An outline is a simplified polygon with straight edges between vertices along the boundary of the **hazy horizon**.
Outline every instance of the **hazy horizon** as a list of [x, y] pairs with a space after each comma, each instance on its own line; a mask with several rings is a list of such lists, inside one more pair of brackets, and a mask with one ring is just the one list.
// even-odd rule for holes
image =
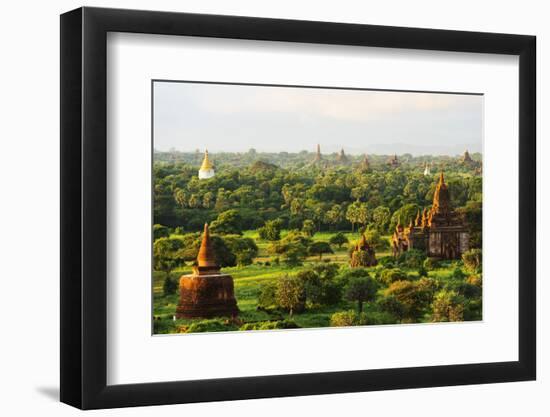
[[314, 152], [318, 143], [325, 154], [337, 152], [342, 148], [349, 155], [368, 154], [457, 155], [467, 149], [471, 152], [482, 152], [483, 120], [483, 96], [477, 95], [310, 88], [303, 88], [170, 82], [154, 82], [154, 148], [158, 151], [168, 151], [172, 148], [184, 152], [207, 149], [212, 152], [247, 152], [251, 147], [260, 152]]

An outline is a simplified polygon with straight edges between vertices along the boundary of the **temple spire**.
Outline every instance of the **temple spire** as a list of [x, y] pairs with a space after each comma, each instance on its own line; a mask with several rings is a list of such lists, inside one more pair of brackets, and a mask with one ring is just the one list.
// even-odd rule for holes
[[322, 158], [320, 146], [320, 144], [317, 144], [317, 148], [315, 157], [313, 162], [316, 163], [316, 162], [320, 162]]
[[359, 170], [365, 172], [369, 170], [370, 169], [370, 165], [368, 157], [369, 156], [365, 153], [363, 158], [360, 164], [359, 165]]
[[209, 170], [213, 168], [213, 166], [210, 160], [209, 159], [208, 151], [206, 148], [203, 161], [200, 169], [203, 170]]
[[215, 173], [213, 164], [212, 163], [209, 158], [208, 151], [206, 148], [204, 155], [203, 161], [199, 170], [199, 179], [206, 179], [214, 177]]
[[209, 231], [208, 223], [205, 223], [204, 228], [201, 244], [197, 258], [197, 262], [199, 267], [217, 267], [216, 257], [213, 249]]
[[450, 196], [449, 191], [445, 183], [443, 171], [441, 171], [439, 179], [434, 195], [432, 208], [431, 213], [434, 213], [446, 215], [450, 212]]
[[429, 226], [429, 222], [428, 213], [426, 208], [424, 208], [422, 213], [421, 226], [423, 227], [427, 227]]
[[347, 156], [346, 156], [343, 147], [337, 157], [337, 161], [341, 163], [346, 163], [348, 160]]
[[417, 213], [417, 215], [415, 219], [415, 225], [416, 227], [420, 227], [421, 226], [421, 222], [422, 222], [420, 210], [418, 210]]

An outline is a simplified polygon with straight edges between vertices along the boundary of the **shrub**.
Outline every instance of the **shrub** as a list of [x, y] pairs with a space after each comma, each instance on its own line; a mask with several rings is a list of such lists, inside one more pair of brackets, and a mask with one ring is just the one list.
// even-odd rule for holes
[[279, 320], [275, 321], [268, 321], [253, 323], [247, 323], [241, 326], [239, 330], [243, 331], [256, 330], [264, 330], [287, 329], [295, 329], [300, 327], [293, 321], [291, 320]]
[[418, 268], [418, 273], [419, 277], [428, 277], [428, 272], [424, 266], [423, 265]]
[[266, 283], [261, 285], [260, 290], [258, 297], [258, 307], [265, 309], [275, 308], [277, 307], [276, 290], [276, 285], [273, 283]]
[[334, 264], [318, 264], [313, 267], [299, 272], [296, 276], [304, 282], [306, 302], [312, 305], [329, 305], [337, 303], [341, 300], [342, 292], [342, 287], [334, 278], [338, 269], [338, 265]]
[[153, 227], [153, 234], [154, 240], [156, 240], [163, 237], [168, 238], [170, 235], [170, 229], [167, 227], [160, 224], [154, 224]]
[[294, 312], [304, 310], [306, 296], [304, 282], [299, 278], [295, 276], [290, 276], [286, 275], [278, 279], [275, 293], [276, 297], [277, 305], [289, 311], [289, 317], [292, 317]]
[[482, 253], [481, 249], [472, 249], [462, 254], [462, 258], [464, 265], [468, 271], [468, 272], [473, 273], [477, 273], [481, 272], [482, 266]]
[[336, 276], [335, 280], [341, 287], [345, 287], [349, 282], [352, 279], [356, 277], [369, 277], [371, 276], [368, 269], [364, 268], [353, 268], [351, 269], [344, 269], [344, 271], [337, 276]]
[[369, 276], [363, 277], [355, 277], [351, 278], [345, 288], [345, 298], [350, 301], [356, 301], [359, 313], [363, 313], [363, 303], [372, 301], [375, 299], [378, 286], [377, 282]]
[[384, 285], [388, 286], [397, 281], [407, 280], [407, 274], [402, 270], [398, 268], [393, 268], [391, 269], [385, 269], [381, 271], [379, 279]]
[[328, 253], [334, 253], [332, 249], [329, 244], [330, 243], [319, 241], [318, 242], [314, 242], [309, 246], [308, 251], [310, 255], [318, 255], [320, 260], [322, 259], [322, 255]]
[[389, 256], [385, 256], [378, 259], [378, 261], [379, 265], [389, 268], [393, 268], [394, 267], [396, 262], [394, 257]]
[[220, 319], [209, 319], [207, 320], [203, 320], [192, 323], [187, 329], [187, 333], [212, 332], [216, 332], [234, 330], [233, 326], [229, 326]]
[[236, 259], [237, 265], [242, 266], [248, 265], [252, 264], [254, 259], [258, 254], [258, 248], [254, 240], [250, 238], [244, 238], [237, 235], [231, 235], [223, 237], [231, 252], [236, 255]]
[[455, 291], [458, 295], [463, 296], [468, 300], [481, 297], [482, 290], [481, 286], [470, 284], [467, 279], [463, 280], [457, 280], [449, 281], [443, 288], [448, 291]]
[[347, 311], [343, 311], [334, 313], [331, 317], [330, 322], [330, 327], [341, 327], [356, 326], [365, 325], [369, 324], [367, 316], [365, 313], [358, 313], [354, 310]]
[[457, 267], [452, 271], [451, 278], [455, 280], [459, 280], [461, 281], [465, 279], [466, 278], [466, 274], [463, 272], [461, 268]]
[[427, 304], [432, 304], [435, 292], [439, 289], [439, 285], [438, 281], [432, 278], [422, 277], [416, 283], [418, 290], [421, 291], [423, 299]]
[[398, 263], [404, 266], [409, 268], [416, 269], [420, 268], [424, 266], [423, 264], [426, 259], [426, 256], [424, 252], [416, 249], [412, 249], [402, 253], [397, 259]]
[[384, 249], [388, 247], [388, 243], [387, 240], [383, 239], [377, 229], [371, 228], [367, 228], [364, 232], [365, 237], [368, 244], [376, 249], [380, 250]]
[[469, 284], [477, 286], [481, 288], [482, 286], [482, 276], [480, 275], [472, 275], [466, 279], [466, 282]]
[[174, 229], [174, 234], [178, 235], [182, 235], [186, 232], [184, 232], [184, 228], [180, 226], [179, 226]]
[[167, 317], [165, 318], [156, 318], [153, 322], [153, 334], [164, 334], [173, 333], [175, 329], [175, 324], [171, 317]]
[[423, 263], [423, 267], [428, 270], [432, 270], [438, 268], [440, 264], [440, 263], [439, 259], [431, 257], [429, 257], [425, 259]]
[[308, 236], [312, 238], [316, 231], [316, 227], [313, 221], [308, 219], [304, 221], [302, 227], [302, 232]]
[[464, 306], [464, 312], [463, 317], [464, 321], [474, 321], [482, 319], [482, 301], [480, 297], [479, 299], [469, 300]]
[[441, 322], [464, 321], [464, 301], [463, 297], [459, 296], [456, 291], [442, 290], [435, 295], [432, 307], [432, 321], [437, 322]]
[[407, 319], [407, 322], [414, 322], [421, 314], [423, 309], [426, 304], [426, 296], [422, 288], [417, 283], [406, 280], [401, 280], [393, 282], [385, 291], [384, 294], [386, 297], [391, 296], [395, 297], [395, 301], [401, 304], [399, 308], [400, 312], [400, 319]]
[[217, 218], [210, 225], [210, 230], [215, 233], [224, 234], [241, 234], [244, 226], [242, 217], [238, 210], [230, 209], [219, 214]]
[[163, 292], [165, 296], [175, 294], [178, 288], [178, 283], [169, 276], [171, 275], [167, 275], [165, 278], [163, 285]]
[[264, 226], [258, 229], [260, 239], [271, 241], [275, 241], [280, 239], [280, 235], [282, 224], [281, 220], [275, 219], [277, 220], [271, 220], [266, 222]]
[[271, 253], [281, 255], [281, 260], [288, 266], [292, 267], [301, 265], [303, 259], [307, 256], [308, 248], [311, 243], [311, 239], [298, 231], [291, 231], [285, 238], [270, 245], [269, 250]]
[[330, 244], [338, 246], [338, 249], [342, 249], [340, 248], [345, 244], [349, 242], [347, 237], [341, 232], [340, 232], [330, 237], [329, 242]]
[[153, 267], [155, 271], [163, 271], [168, 276], [172, 270], [181, 265], [184, 264], [181, 253], [184, 248], [184, 244], [182, 240], [173, 238], [162, 237], [154, 241], [153, 248]]
[[378, 300], [377, 304], [379, 309], [384, 312], [395, 318], [398, 322], [402, 322], [405, 315], [405, 308], [403, 304], [399, 301], [395, 295], [386, 295]]

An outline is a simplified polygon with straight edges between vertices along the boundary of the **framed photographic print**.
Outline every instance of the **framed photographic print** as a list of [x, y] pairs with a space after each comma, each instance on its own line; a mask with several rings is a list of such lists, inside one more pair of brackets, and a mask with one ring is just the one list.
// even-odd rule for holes
[[536, 376], [535, 257], [535, 37], [527, 36], [229, 16], [89, 8], [82, 8], [61, 15], [61, 239], [61, 401], [85, 409], [531, 380]]

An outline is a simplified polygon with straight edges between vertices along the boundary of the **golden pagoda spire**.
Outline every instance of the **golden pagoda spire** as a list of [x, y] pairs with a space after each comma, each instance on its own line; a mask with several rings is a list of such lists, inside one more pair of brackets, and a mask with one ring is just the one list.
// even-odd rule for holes
[[205, 151], [204, 157], [200, 170], [203, 171], [207, 171], [213, 169], [213, 165], [209, 159], [208, 152], [207, 148]]
[[218, 267], [216, 260], [215, 255], [210, 238], [208, 223], [205, 223], [204, 228], [201, 244], [197, 258], [197, 262], [199, 267]]

